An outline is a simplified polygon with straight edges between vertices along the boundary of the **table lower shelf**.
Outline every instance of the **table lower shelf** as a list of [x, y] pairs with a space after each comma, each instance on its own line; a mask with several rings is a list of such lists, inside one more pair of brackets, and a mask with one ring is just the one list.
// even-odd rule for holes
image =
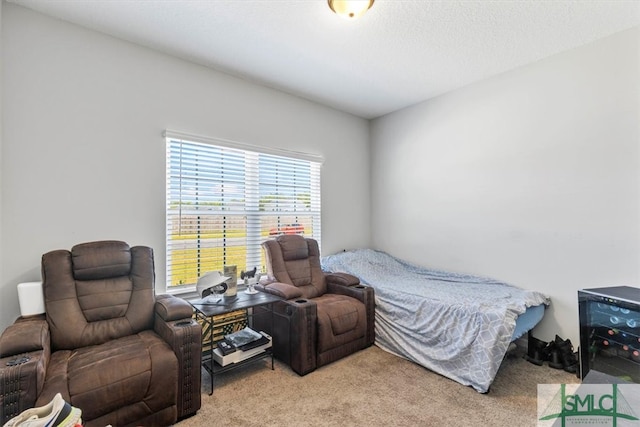
[[211, 358], [211, 352], [206, 352], [209, 354], [203, 354], [202, 362], [202, 366], [206, 369], [208, 373], [213, 375], [229, 371], [240, 367], [253, 362], [259, 360], [272, 356], [272, 348], [268, 348], [263, 350], [260, 352], [245, 359], [235, 362], [230, 363], [224, 366], [220, 365], [217, 361], [213, 360], [213, 364]]
[[272, 346], [256, 354], [243, 360], [242, 360], [222, 366], [212, 358], [211, 351], [203, 352], [202, 365], [210, 375], [211, 381], [211, 386], [209, 395], [213, 394], [215, 376], [239, 368], [266, 358], [271, 357], [271, 369], [274, 370], [274, 360], [272, 350]]

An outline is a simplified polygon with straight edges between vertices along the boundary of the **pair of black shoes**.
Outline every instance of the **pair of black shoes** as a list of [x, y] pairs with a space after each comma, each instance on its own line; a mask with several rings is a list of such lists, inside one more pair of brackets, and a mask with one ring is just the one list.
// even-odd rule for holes
[[546, 360], [551, 368], [558, 369], [563, 369], [567, 372], [577, 374], [578, 370], [578, 361], [573, 349], [573, 345], [569, 339], [565, 340], [556, 335], [555, 340], [549, 342], [545, 342], [538, 339], [529, 334], [528, 341], [528, 347], [527, 354], [523, 357], [528, 361], [541, 367]]

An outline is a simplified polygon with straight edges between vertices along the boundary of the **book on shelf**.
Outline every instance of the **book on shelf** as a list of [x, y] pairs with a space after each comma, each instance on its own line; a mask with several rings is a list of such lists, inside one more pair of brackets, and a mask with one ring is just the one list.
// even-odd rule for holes
[[224, 336], [225, 340], [235, 347], [240, 348], [245, 345], [249, 344], [255, 341], [260, 340], [263, 336], [259, 333], [247, 326], [241, 330]]
[[263, 354], [269, 354], [265, 351], [271, 347], [271, 336], [270, 336], [264, 332], [260, 332], [261, 338], [253, 341], [241, 347], [235, 348], [232, 350], [226, 349], [223, 351], [220, 345], [212, 351], [213, 360], [223, 367], [231, 364], [238, 363], [256, 356]]

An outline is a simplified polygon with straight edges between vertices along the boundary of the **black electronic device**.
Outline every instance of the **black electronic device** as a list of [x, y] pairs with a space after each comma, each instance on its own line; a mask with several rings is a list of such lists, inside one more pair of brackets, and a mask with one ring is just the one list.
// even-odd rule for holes
[[580, 378], [586, 383], [640, 383], [640, 289], [628, 286], [617, 286], [613, 287], [578, 290], [580, 333]]
[[243, 351], [247, 351], [254, 348], [270, 343], [270, 339], [263, 335], [259, 338], [255, 340], [243, 345], [239, 347], [238, 348]]
[[234, 346], [224, 339], [222, 339], [222, 340], [218, 342], [218, 348], [222, 354], [223, 355], [225, 356], [234, 352], [238, 349]]

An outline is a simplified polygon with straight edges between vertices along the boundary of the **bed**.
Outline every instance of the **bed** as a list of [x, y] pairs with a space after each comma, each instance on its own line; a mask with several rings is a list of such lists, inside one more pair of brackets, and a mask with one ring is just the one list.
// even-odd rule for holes
[[375, 319], [375, 344], [384, 350], [410, 360], [482, 393], [488, 392], [509, 345], [536, 325], [541, 320], [550, 299], [540, 292], [526, 290], [489, 278], [430, 269], [403, 261], [384, 252], [370, 249], [358, 249], [321, 258], [323, 271], [332, 272], [345, 272], [357, 276], [363, 284], [374, 287], [376, 304]]

